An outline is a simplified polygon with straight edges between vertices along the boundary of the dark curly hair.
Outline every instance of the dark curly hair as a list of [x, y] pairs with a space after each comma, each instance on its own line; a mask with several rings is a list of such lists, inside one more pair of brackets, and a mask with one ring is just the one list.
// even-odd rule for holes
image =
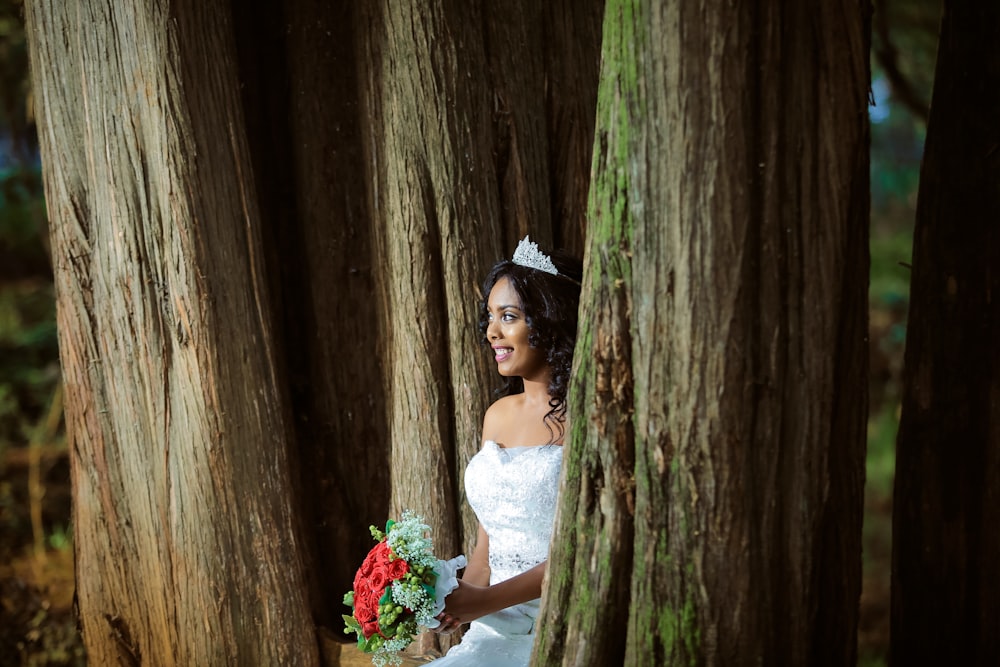
[[[582, 264], [578, 259], [563, 251], [556, 251], [550, 256], [560, 275], [553, 275], [543, 271], [518, 265], [509, 260], [502, 260], [492, 267], [483, 283], [483, 299], [480, 310], [481, 343], [490, 346], [486, 334], [489, 323], [486, 301], [495, 284], [506, 277], [519, 297], [529, 331], [528, 340], [530, 346], [543, 351], [552, 374], [548, 390], [550, 397], [550, 411], [543, 417], [555, 443], [563, 434], [568, 387], [578, 323], [578, 310], [581, 290]], [[504, 377], [504, 384], [497, 393], [502, 397], [523, 392], [523, 380], [519, 377]]]

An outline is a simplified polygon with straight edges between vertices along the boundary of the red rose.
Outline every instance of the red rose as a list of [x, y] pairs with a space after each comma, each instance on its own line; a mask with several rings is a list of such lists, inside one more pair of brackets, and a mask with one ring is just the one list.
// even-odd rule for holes
[[356, 573], [354, 580], [354, 617], [362, 627], [362, 633], [366, 640], [380, 631], [378, 624], [378, 607], [385, 590], [393, 580], [400, 578], [410, 571], [407, 563], [401, 559], [390, 561], [391, 551], [386, 542], [382, 541], [374, 546], [369, 552]]
[[380, 596], [382, 590], [388, 585], [389, 581], [387, 570], [390, 552], [388, 545], [384, 542], [380, 542], [370, 550], [356, 574], [354, 580], [354, 588], [356, 592], [368, 587], [378, 591]]
[[365, 577], [369, 576], [373, 568], [380, 562], [385, 562], [388, 560], [389, 548], [384, 541], [377, 544], [369, 552], [358, 570], [358, 574]]
[[378, 631], [378, 604], [379, 596], [370, 590], [367, 590], [356, 593], [354, 617], [361, 624], [365, 638], [369, 638], [373, 634]]
[[370, 589], [367, 595], [367, 602], [371, 609], [373, 616], [377, 617], [379, 602], [383, 594], [383, 589]]
[[388, 561], [390, 553], [390, 549], [387, 543], [384, 541], [377, 544], [370, 552], [370, 556], [374, 558], [376, 563], [380, 562], [384, 563]]
[[386, 569], [387, 576], [390, 581], [398, 580], [404, 577], [409, 571], [409, 566], [407, 562], [400, 558], [395, 559], [397, 560], [390, 561]]
[[370, 591], [366, 589], [355, 590], [355, 607], [354, 616], [360, 622], [364, 622], [377, 615], [377, 599], [375, 605], [372, 604], [372, 596]]
[[385, 566], [379, 564], [373, 568], [373, 569], [367, 580], [367, 584], [373, 591], [377, 591], [380, 595], [389, 583], [389, 581]]
[[368, 639], [375, 634], [379, 632], [379, 628], [376, 620], [368, 623], [362, 623], [362, 628], [363, 636]]

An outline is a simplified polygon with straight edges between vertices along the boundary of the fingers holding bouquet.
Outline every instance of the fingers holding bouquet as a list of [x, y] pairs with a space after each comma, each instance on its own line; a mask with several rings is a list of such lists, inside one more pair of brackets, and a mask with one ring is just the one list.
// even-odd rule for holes
[[443, 614], [455, 620], [460, 624], [469, 623], [497, 610], [493, 602], [491, 593], [492, 589], [488, 586], [480, 586], [458, 579], [457, 586], [445, 599], [445, 605]]
[[446, 613], [443, 612], [436, 617], [440, 624], [434, 630], [434, 632], [440, 634], [450, 634], [459, 629], [462, 624], [460, 620]]

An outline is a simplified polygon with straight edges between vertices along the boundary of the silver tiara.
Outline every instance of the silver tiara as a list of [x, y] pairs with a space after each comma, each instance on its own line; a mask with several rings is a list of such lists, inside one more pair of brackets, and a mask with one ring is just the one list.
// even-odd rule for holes
[[513, 255], [512, 262], [518, 265], [542, 271], [554, 275], [559, 275], [558, 271], [551, 258], [540, 251], [537, 244], [529, 240], [529, 236], [525, 236], [519, 243]]

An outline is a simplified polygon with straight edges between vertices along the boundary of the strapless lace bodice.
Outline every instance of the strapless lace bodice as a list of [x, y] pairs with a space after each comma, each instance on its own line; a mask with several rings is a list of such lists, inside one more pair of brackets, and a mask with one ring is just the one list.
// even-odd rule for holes
[[489, 559], [491, 570], [491, 585], [510, 578], [546, 560], [556, 507], [559, 477], [562, 459], [562, 447], [555, 445], [528, 447], [504, 448], [492, 441], [486, 441], [482, 450], [472, 458], [466, 470], [465, 485], [468, 500], [489, 537]]

